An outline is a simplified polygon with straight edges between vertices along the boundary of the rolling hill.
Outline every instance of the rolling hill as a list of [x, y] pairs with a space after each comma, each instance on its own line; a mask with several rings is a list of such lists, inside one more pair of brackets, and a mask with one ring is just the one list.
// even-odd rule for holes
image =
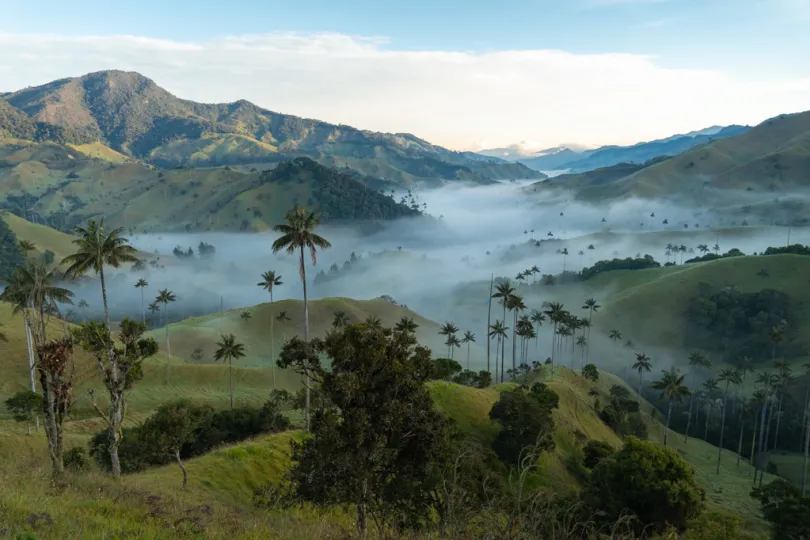
[[461, 180], [484, 183], [497, 179], [542, 178], [540, 174], [522, 165], [480, 161], [429, 143], [409, 134], [383, 134], [277, 113], [243, 100], [227, 104], [201, 104], [176, 97], [137, 72], [103, 71], [75, 78], [65, 79], [3, 95], [4, 104], [0, 112], [0, 132], [7, 131], [13, 136], [81, 145], [99, 142], [126, 156], [146, 160], [162, 168], [257, 164], [277, 162], [299, 156], [307, 156], [330, 166], [348, 166], [364, 174], [398, 182]]
[[92, 217], [103, 216], [110, 224], [144, 232], [214, 230], [225, 231], [266, 230], [279, 221], [294, 204], [305, 205], [320, 213], [324, 221], [381, 220], [420, 215], [418, 211], [376, 191], [386, 184], [350, 171], [329, 168], [303, 157], [282, 163], [264, 171], [226, 167], [218, 168], [160, 170], [140, 162], [122, 159], [122, 155], [99, 144], [68, 146], [50, 142], [38, 143], [13, 139], [0, 139], [0, 207], [59, 229], [68, 230]]

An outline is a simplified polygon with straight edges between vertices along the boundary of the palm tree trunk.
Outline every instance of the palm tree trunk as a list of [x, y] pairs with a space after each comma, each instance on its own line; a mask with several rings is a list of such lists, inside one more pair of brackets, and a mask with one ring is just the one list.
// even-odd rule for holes
[[[302, 245], [300, 249], [300, 270], [303, 288], [304, 310], [304, 339], [305, 343], [308, 343], [309, 326], [308, 319], [308, 306], [305, 267], [304, 246]], [[308, 373], [305, 373], [304, 378], [305, 376], [305, 423], [306, 431], [310, 431], [310, 390], [308, 377]]]
[[513, 332], [512, 351], [512, 370], [516, 369], [516, 345], [517, 347], [516, 338], [516, 331], [518, 310], [516, 308], [514, 311], [512, 334]]
[[[505, 382], [505, 374], [504, 370], [505, 366], [505, 340], [507, 335], [504, 331], [504, 335], [500, 337], [501, 341], [501, 383]], [[505, 318], [504, 321], [505, 324]]]
[[749, 460], [749, 477], [752, 470], [756, 471], [755, 470], [754, 453], [756, 445], [757, 430], [759, 415], [754, 415], [754, 423], [752, 433], [752, 439]]
[[669, 402], [666, 426], [664, 437], [664, 446], [666, 447], [667, 445], [670, 422], [672, 407], [672, 399], [670, 399]]
[[773, 449], [776, 449], [778, 445], [778, 439], [780, 428], [781, 419], [782, 413], [782, 404], [783, 392], [780, 392], [780, 396], [779, 398], [776, 417], [777, 417], [776, 424], [774, 441], [773, 445]]
[[[491, 370], [490, 357], [491, 359], [491, 337], [489, 336], [491, 321], [492, 293], [494, 282], [494, 274], [491, 274], [491, 279], [490, 290], [488, 300], [488, 314], [486, 331], [485, 335], [487, 338], [487, 372], [492, 373]], [[497, 373], [497, 363], [496, 365], [496, 375]], [[497, 376], [496, 379], [497, 382]]]
[[468, 344], [467, 353], [467, 369], [469, 372], [470, 368], [470, 343], [468, 340], [467, 346]]
[[708, 434], [709, 422], [711, 414], [711, 408], [710, 401], [707, 401], [707, 405], [706, 418], [704, 436], [704, 441], [708, 442]]
[[232, 365], [232, 360], [233, 359], [229, 358], [229, 379], [230, 401], [230, 409], [233, 410], [234, 408], [234, 397], [233, 388]]
[[767, 417], [767, 410], [768, 398], [766, 397], [761, 408], [760, 431], [757, 448], [756, 465], [754, 473], [754, 485], [757, 481], [757, 475], [763, 465], [762, 460], [763, 441], [765, 432], [765, 425]]
[[802, 434], [800, 438], [800, 444], [804, 445], [802, 441], [803, 441], [805, 437], [805, 432], [807, 428], [808, 404], [810, 400], [810, 384], [808, 384], [805, 394], [804, 407], [802, 423]]
[[143, 287], [139, 287], [141, 288], [141, 297], [142, 317], [142, 323], [145, 324], [145, 316], [144, 297], [144, 292]]
[[25, 312], [24, 317], [27, 350], [28, 356], [30, 386], [31, 392], [36, 392], [35, 373], [35, 365], [33, 345], [33, 337], [27, 312]]
[[180, 449], [179, 447], [175, 449], [175, 453], [174, 455], [179, 467], [181, 468], [183, 474], [182, 489], [186, 489], [187, 483], [187, 471], [181, 459], [180, 454]]
[[693, 396], [690, 396], [689, 408], [688, 413], [687, 420], [687, 424], [685, 432], [684, 443], [686, 444], [688, 441], [689, 434], [689, 430], [691, 425], [692, 409], [693, 403]]
[[498, 384], [498, 379], [499, 371], [498, 356], [500, 345], [500, 336], [496, 336], [495, 353], [496, 351], [495, 364], [495, 384]]
[[102, 293], [103, 305], [105, 316], [105, 320], [108, 328], [110, 328], [110, 318], [108, 308], [108, 304], [106, 290], [106, 285], [103, 267], [103, 264], [99, 266], [99, 273]]
[[726, 381], [726, 388], [724, 394], [722, 406], [722, 411], [721, 428], [718, 446], [718, 453], [717, 466], [716, 473], [719, 474], [720, 470], [720, 465], [721, 461], [723, 438], [724, 432], [724, 428], [726, 413], [726, 403], [729, 383]]
[[641, 370], [639, 370], [639, 388], [638, 393], [640, 397], [644, 397], [642, 395], [643, 375], [643, 371]]
[[744, 433], [744, 425], [741, 421], [740, 426], [740, 433], [738, 442], [737, 457], [736, 467], [738, 467], [740, 462], [741, 457], [742, 445]]
[[[273, 390], [276, 391], [276, 375], [274, 353], [274, 321], [275, 317], [271, 308], [271, 365], [273, 385]], [[271, 292], [271, 306], [273, 301]]]
[[[806, 420], [805, 423], [804, 452], [802, 472], [802, 481], [801, 483], [802, 497], [804, 497], [806, 493], [807, 463], [808, 465], [808, 454], [810, 451], [810, 420]], [[807, 403], [805, 403], [805, 409], [807, 409]]]

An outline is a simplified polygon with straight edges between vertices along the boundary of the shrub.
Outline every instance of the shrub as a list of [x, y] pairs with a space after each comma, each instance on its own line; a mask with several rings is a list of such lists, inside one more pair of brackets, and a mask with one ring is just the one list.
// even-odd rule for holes
[[762, 506], [763, 517], [772, 524], [772, 537], [776, 540], [789, 540], [806, 538], [810, 529], [810, 497], [803, 497], [799, 488], [788, 481], [783, 479], [777, 479], [761, 487], [756, 488], [751, 492], [751, 496], [759, 500]]
[[89, 458], [84, 448], [80, 447], [73, 447], [64, 453], [63, 457], [65, 468], [75, 471], [79, 471], [86, 470], [89, 465]]
[[594, 382], [598, 382], [599, 378], [599, 372], [597, 367], [593, 364], [588, 364], [583, 367], [582, 372], [583, 377]]
[[547, 451], [554, 448], [555, 444], [551, 436], [554, 426], [552, 410], [558, 406], [558, 395], [543, 383], [535, 383], [528, 392], [521, 388], [502, 393], [499, 399], [490, 411], [490, 419], [501, 424], [501, 429], [492, 444], [493, 450], [502, 461], [514, 465], [518, 465], [525, 449], [531, 447], [538, 451]]
[[602, 459], [611, 456], [614, 452], [613, 447], [604, 441], [590, 440], [583, 449], [583, 462], [586, 467], [590, 469], [594, 469]]
[[660, 533], [670, 524], [682, 531], [689, 520], [698, 518], [702, 510], [706, 492], [697, 482], [692, 468], [672, 449], [633, 437], [629, 437], [620, 451], [599, 463], [593, 471], [583, 494], [585, 501], [594, 509], [603, 511], [606, 518], [615, 522], [626, 510], [632, 512], [639, 520], [639, 533], [645, 526]]
[[742, 537], [742, 528], [743, 522], [739, 517], [719, 512], [707, 512], [696, 519], [689, 522], [687, 531], [684, 538], [686, 540], [736, 540]]

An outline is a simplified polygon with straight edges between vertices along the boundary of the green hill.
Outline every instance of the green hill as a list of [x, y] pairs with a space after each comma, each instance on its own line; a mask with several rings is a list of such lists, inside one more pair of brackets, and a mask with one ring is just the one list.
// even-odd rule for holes
[[35, 133], [39, 140], [51, 140], [81, 145], [98, 141], [127, 156], [149, 160], [160, 167], [213, 166], [275, 162], [303, 155], [330, 165], [343, 166], [347, 164], [362, 173], [405, 182], [415, 181], [462, 180], [484, 183], [497, 179], [544, 178], [542, 174], [518, 164], [501, 165], [471, 159], [460, 153], [441, 148], [408, 134], [376, 133], [273, 112], [243, 100], [227, 104], [202, 104], [177, 98], [147, 78], [135, 72], [103, 71], [75, 78], [64, 79], [6, 94], [3, 98], [12, 106], [0, 111], [0, 128], [18, 137], [34, 138], [21, 112], [42, 127]]

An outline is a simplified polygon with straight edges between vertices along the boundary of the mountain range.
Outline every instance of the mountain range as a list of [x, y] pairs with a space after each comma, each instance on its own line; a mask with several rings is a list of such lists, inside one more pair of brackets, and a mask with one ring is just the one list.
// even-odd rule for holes
[[100, 143], [127, 157], [137, 159], [164, 169], [175, 168], [273, 164], [303, 155], [329, 167], [348, 167], [360, 173], [403, 185], [459, 180], [485, 184], [500, 179], [541, 179], [545, 176], [521, 164], [489, 159], [472, 159], [467, 155], [437, 146], [409, 134], [378, 133], [269, 111], [244, 100], [226, 104], [204, 104], [178, 98], [137, 72], [102, 71], [75, 78], [68, 78], [0, 95], [0, 134], [21, 139], [79, 145]]
[[510, 151], [520, 149], [516, 146], [480, 151], [480, 155], [493, 156], [502, 152], [512, 157], [512, 161], [523, 164], [538, 171], [566, 170], [573, 173], [587, 171], [622, 163], [642, 164], [658, 156], [673, 156], [700, 145], [713, 141], [741, 134], [749, 130], [749, 126], [730, 125], [732, 126], [716, 126], [647, 142], [643, 142], [628, 146], [605, 146], [594, 149], [566, 145], [530, 153]]

